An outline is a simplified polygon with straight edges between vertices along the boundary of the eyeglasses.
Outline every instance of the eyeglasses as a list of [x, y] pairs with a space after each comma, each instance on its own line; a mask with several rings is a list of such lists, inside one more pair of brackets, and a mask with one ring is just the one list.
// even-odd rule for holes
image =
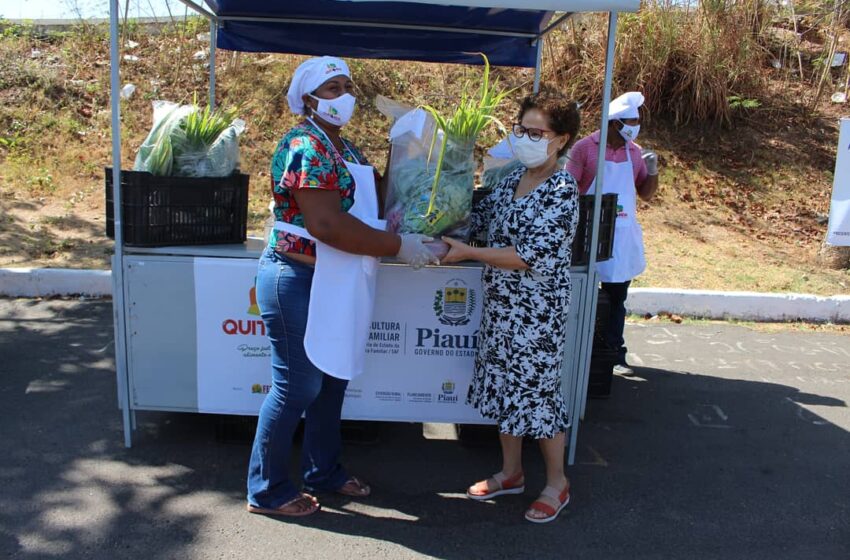
[[544, 138], [546, 132], [554, 132], [548, 129], [527, 128], [518, 123], [513, 125], [512, 130], [515, 136], [522, 137], [527, 134], [531, 141], [536, 142]]

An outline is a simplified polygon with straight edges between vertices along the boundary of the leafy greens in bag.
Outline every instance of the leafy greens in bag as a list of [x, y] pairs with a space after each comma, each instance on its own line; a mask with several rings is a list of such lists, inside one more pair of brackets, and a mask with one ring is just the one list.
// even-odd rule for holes
[[146, 171], [156, 175], [200, 177], [214, 177], [227, 176], [238, 168], [239, 160], [238, 138], [245, 128], [244, 122], [235, 118], [235, 110], [213, 110], [208, 106], [202, 109], [195, 103], [181, 106], [171, 102], [155, 101], [154, 106], [154, 126], [138, 152], [133, 169], [137, 171]]
[[496, 108], [512, 91], [499, 88], [498, 80], [490, 81], [490, 68], [488, 58], [482, 54], [485, 63], [482, 83], [474, 90], [468, 82], [463, 89], [461, 100], [451, 116], [445, 117], [431, 105], [423, 107], [429, 118], [420, 135], [408, 133], [393, 139], [393, 152], [389, 173], [390, 191], [388, 195], [386, 216], [392, 231], [406, 233], [420, 233], [432, 236], [438, 236], [462, 230], [468, 220], [471, 209], [475, 167], [474, 150], [476, 140], [483, 129], [492, 124], [504, 128], [494, 115]]

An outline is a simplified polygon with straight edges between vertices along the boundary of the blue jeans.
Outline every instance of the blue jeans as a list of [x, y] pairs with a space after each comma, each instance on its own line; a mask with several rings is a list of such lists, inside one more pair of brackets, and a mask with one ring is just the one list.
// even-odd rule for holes
[[302, 449], [302, 469], [305, 486], [322, 491], [333, 491], [343, 486], [349, 477], [339, 461], [341, 446], [341, 409], [348, 381], [327, 376], [310, 362], [304, 348], [304, 341], [313, 268], [283, 257], [267, 248], [259, 261], [257, 277], [257, 301], [272, 346], [272, 386], [261, 408], [248, 471], [248, 500], [252, 505], [274, 509], [296, 497], [299, 491], [289, 476], [293, 438], [300, 420], [304, 415], [304, 433]]
[[601, 289], [608, 293], [610, 304], [610, 312], [606, 329], [603, 335], [605, 341], [608, 347], [614, 349], [618, 349], [618, 355], [617, 364], [626, 365], [627, 346], [625, 346], [624, 331], [626, 313], [625, 302], [628, 295], [628, 291], [631, 281], [620, 283], [601, 283]]

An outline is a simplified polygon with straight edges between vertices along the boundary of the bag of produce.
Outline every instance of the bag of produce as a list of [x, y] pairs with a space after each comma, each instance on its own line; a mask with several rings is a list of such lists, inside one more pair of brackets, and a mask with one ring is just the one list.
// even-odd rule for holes
[[508, 175], [521, 165], [513, 152], [510, 142], [510, 137], [507, 137], [487, 151], [483, 164], [483, 169], [481, 177], [482, 188], [491, 191]]
[[202, 109], [196, 104], [184, 105], [163, 101], [154, 101], [154, 126], [137, 153], [133, 169], [137, 171], [146, 171], [156, 175], [199, 177], [217, 177], [228, 176], [239, 167], [239, 150], [238, 139], [245, 128], [245, 122], [235, 118], [235, 112], [231, 110], [211, 110], [209, 106]]
[[397, 120], [391, 132], [392, 152], [388, 176], [389, 187], [385, 214], [391, 231], [399, 233], [420, 233], [435, 237], [443, 235], [463, 235], [471, 210], [476, 165], [474, 155], [475, 143], [481, 131], [493, 123], [504, 129], [494, 115], [496, 108], [511, 92], [499, 88], [496, 80], [491, 85], [489, 62], [485, 55], [483, 81], [473, 94], [467, 84], [460, 102], [450, 117], [444, 117], [438, 110], [429, 106], [409, 112]]

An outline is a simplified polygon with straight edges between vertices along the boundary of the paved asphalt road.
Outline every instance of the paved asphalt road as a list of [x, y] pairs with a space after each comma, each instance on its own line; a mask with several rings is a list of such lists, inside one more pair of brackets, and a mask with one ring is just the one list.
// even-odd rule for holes
[[322, 513], [293, 523], [247, 514], [244, 510], [244, 477], [249, 448], [246, 426], [215, 416], [141, 413], [133, 449], [123, 448], [113, 368], [110, 302], [0, 300], [0, 556], [11, 558], [183, 559], [441, 558], [450, 560], [516, 558], [634, 558], [849, 559], [850, 547], [850, 338], [832, 334], [787, 332], [771, 334], [718, 324], [678, 325], [665, 323], [630, 325], [627, 334], [639, 376], [615, 379], [612, 398], [590, 402], [579, 440], [578, 464], [570, 469], [574, 501], [556, 523], [536, 527], [522, 520], [522, 511], [543, 484], [539, 452], [529, 443], [526, 462], [530, 492], [481, 504], [463, 498], [465, 485], [497, 469], [498, 450], [492, 433], [461, 444], [448, 426], [405, 424], [350, 425], [346, 461], [351, 470], [374, 483], [374, 497], [359, 503], [328, 496]]

